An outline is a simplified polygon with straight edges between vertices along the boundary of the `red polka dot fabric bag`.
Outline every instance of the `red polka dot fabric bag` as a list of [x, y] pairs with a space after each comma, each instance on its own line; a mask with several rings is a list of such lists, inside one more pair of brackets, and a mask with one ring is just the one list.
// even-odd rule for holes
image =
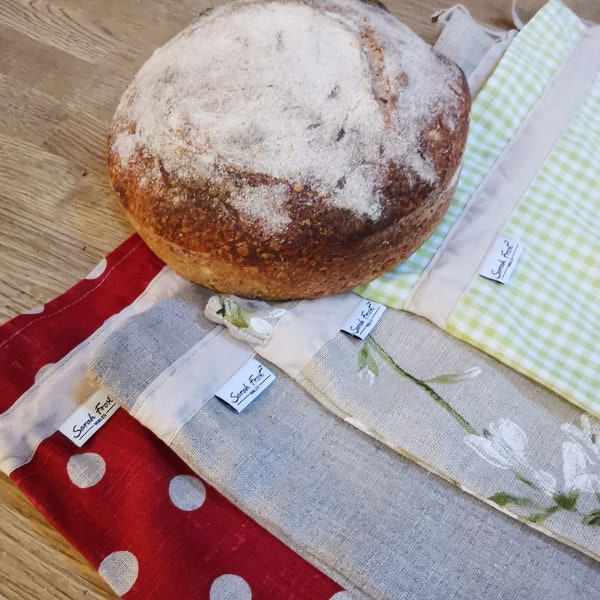
[[[152, 281], [164, 267], [135, 235], [109, 255], [87, 278], [47, 305], [15, 318], [0, 327], [0, 466], [53, 526], [100, 572], [117, 594], [129, 599], [178, 600], [272, 599], [323, 600], [350, 598], [337, 584], [273, 536], [194, 473], [177, 455], [123, 410], [116, 410], [111, 398], [92, 397], [87, 413], [70, 426], [71, 439], [88, 438], [81, 447], [59, 431], [91, 392], [85, 373], [86, 350], [123, 309], [131, 314], [153, 302]], [[68, 374], [55, 384], [58, 370]], [[97, 421], [107, 422], [96, 429]]]

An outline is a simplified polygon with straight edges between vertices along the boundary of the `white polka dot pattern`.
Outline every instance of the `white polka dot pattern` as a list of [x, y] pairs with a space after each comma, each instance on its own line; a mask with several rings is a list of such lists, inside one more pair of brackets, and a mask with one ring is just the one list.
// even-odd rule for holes
[[252, 596], [251, 588], [243, 578], [232, 574], [226, 574], [217, 578], [213, 583], [210, 590], [210, 600], [251, 600]]
[[206, 490], [204, 484], [196, 477], [184, 475], [173, 477], [169, 485], [169, 495], [174, 505], [178, 508], [185, 511], [192, 511], [197, 509], [202, 506], [206, 498]]
[[55, 363], [48, 363], [39, 369], [37, 373], [35, 375], [35, 381], [36, 383], [41, 380], [41, 379], [48, 371], [54, 364]]
[[135, 555], [127, 551], [116, 551], [106, 557], [100, 565], [98, 570], [100, 574], [108, 583], [117, 595], [122, 595], [130, 591], [137, 579], [139, 571], [139, 566]]
[[72, 456], [69, 460], [67, 466], [67, 470], [69, 477], [74, 485], [80, 488], [88, 488], [97, 484], [104, 476], [106, 469], [106, 464], [103, 458], [97, 454], [93, 453], [86, 453]]
[[86, 277], [85, 279], [90, 280], [97, 279], [106, 269], [107, 265], [107, 261], [104, 257], [98, 264]]
[[45, 309], [45, 306], [42, 304], [28, 310], [23, 313], [29, 315], [34, 315], [42, 313]]

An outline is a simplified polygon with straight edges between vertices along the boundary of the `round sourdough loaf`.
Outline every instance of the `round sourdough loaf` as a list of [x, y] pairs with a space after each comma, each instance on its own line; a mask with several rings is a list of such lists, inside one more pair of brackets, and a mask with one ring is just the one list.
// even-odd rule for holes
[[470, 97], [461, 69], [434, 52], [421, 38], [379, 6], [354, 0], [252, 0], [233, 2], [208, 11], [149, 58], [122, 97], [109, 134], [109, 177], [136, 230], [159, 257], [182, 276], [220, 292], [274, 300], [309, 298], [345, 291], [378, 277], [404, 260], [430, 236], [448, 208], [458, 177], [467, 134]]

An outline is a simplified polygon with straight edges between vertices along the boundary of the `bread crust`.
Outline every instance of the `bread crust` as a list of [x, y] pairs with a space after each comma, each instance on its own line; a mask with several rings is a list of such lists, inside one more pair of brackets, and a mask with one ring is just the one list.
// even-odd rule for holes
[[[422, 119], [412, 152], [436, 174], [434, 178], [423, 177], [410, 161], [400, 161], [385, 156], [378, 162], [372, 188], [378, 204], [375, 218], [331, 200], [332, 191], [319, 186], [313, 177], [286, 177], [225, 160], [213, 163], [209, 172], [194, 171], [193, 175], [165, 166], [165, 158], [152, 149], [128, 109], [138, 93], [134, 82], [117, 111], [108, 139], [108, 171], [110, 180], [133, 225], [152, 250], [171, 268], [185, 277], [219, 292], [272, 300], [311, 298], [343, 292], [371, 281], [402, 262], [428, 238], [446, 213], [455, 189], [467, 135], [470, 97], [464, 76], [459, 68], [431, 50], [431, 61], [447, 71], [451, 93]], [[373, 79], [371, 95], [375, 96], [387, 136], [400, 135], [396, 124], [402, 113], [393, 84], [378, 85], [385, 70], [386, 57], [373, 24], [366, 21], [357, 38]], [[286, 219], [282, 226], [268, 227], [263, 220], [242, 209], [236, 199], [250, 190], [273, 195]], [[124, 154], [119, 136], [134, 135], [137, 143]], [[310, 6], [321, 11], [323, 2], [287, 2]], [[333, 193], [344, 192], [345, 176], [337, 181]], [[348, 10], [341, 4], [325, 2], [337, 10]], [[341, 144], [346, 133], [341, 126], [337, 135]], [[380, 8], [367, 7], [367, 16]], [[273, 4], [267, 0], [253, 4]]]

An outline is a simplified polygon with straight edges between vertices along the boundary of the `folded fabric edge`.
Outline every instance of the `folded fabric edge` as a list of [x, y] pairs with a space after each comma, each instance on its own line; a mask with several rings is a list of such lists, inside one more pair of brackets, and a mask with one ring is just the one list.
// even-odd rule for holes
[[[133, 416], [146, 426], [152, 425], [151, 430], [169, 445], [185, 423], [215, 396], [215, 392], [255, 355], [251, 348], [231, 337], [227, 330], [218, 326], [164, 371], [139, 395], [132, 406], [124, 406]], [[154, 417], [160, 413], [160, 422]], [[114, 394], [118, 401], [118, 394]]]
[[[117, 329], [128, 318], [145, 310], [159, 299], [167, 296], [184, 283], [182, 278], [167, 269], [162, 269], [150, 282], [136, 299], [130, 298], [131, 303], [101, 325], [87, 338], [73, 348], [57, 362], [50, 365], [39, 374], [37, 380], [21, 396], [16, 399], [9, 409], [0, 415], [0, 470], [8, 474], [30, 461], [40, 443], [57, 432], [60, 426], [74, 411], [77, 407], [70, 395], [64, 393], [63, 381], [68, 381], [71, 389], [77, 389], [77, 396], [82, 404], [94, 390], [87, 380], [87, 365], [93, 348]], [[52, 398], [53, 402], [49, 403], [47, 398]]]
[[[354, 292], [326, 297], [316, 300], [305, 300], [297, 302], [275, 303], [258, 302], [229, 295], [214, 296], [209, 299], [204, 310], [205, 316], [210, 320], [227, 328], [233, 337], [250, 345], [259, 355], [275, 364], [293, 379], [299, 374], [317, 352], [336, 336], [354, 312], [365, 301]], [[289, 339], [294, 339], [294, 347], [290, 348]]]

